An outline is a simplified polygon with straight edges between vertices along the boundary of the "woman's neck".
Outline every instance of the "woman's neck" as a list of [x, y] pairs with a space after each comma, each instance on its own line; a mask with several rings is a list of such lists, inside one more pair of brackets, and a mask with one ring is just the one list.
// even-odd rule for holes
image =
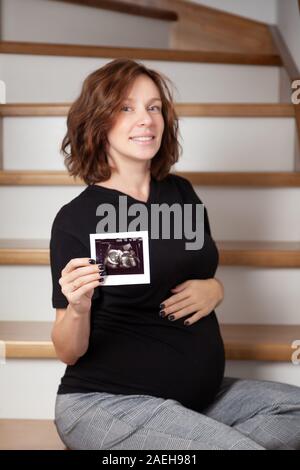
[[145, 174], [133, 177], [123, 176], [119, 174], [113, 173], [109, 180], [104, 181], [100, 183], [95, 183], [97, 185], [112, 189], [115, 189], [130, 195], [135, 198], [146, 202], [149, 198], [151, 177], [151, 173], [150, 171]]

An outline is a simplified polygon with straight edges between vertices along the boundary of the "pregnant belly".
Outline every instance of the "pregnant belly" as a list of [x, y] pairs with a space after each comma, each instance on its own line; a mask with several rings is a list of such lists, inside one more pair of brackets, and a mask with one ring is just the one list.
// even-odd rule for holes
[[156, 329], [139, 331], [130, 330], [121, 332], [112, 328], [104, 330], [95, 334], [86, 358], [94, 366], [89, 372], [102, 381], [118, 388], [132, 390], [132, 393], [146, 394], [175, 399], [188, 407], [199, 411], [209, 404], [217, 392], [224, 374], [224, 356], [223, 343], [219, 333], [218, 325], [215, 319], [208, 317], [187, 331], [186, 327], [169, 327], [168, 331], [163, 328]]

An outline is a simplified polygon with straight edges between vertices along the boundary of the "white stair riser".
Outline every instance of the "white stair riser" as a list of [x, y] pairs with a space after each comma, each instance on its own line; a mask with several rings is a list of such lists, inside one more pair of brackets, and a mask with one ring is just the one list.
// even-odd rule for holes
[[[295, 365], [291, 363], [280, 362], [258, 361], [226, 361], [225, 376], [232, 377], [238, 377], [246, 379], [265, 380], [286, 383], [300, 387], [300, 365]], [[291, 354], [295, 351], [291, 350]]]
[[[299, 199], [300, 195], [300, 188], [275, 188], [267, 189], [255, 188], [251, 189], [243, 188], [233, 188], [195, 187], [196, 191], [208, 210], [213, 235], [215, 239], [220, 240], [294, 241], [299, 241], [300, 233]], [[67, 187], [59, 186], [1, 186], [0, 191], [0, 211], [1, 223], [0, 238], [49, 238], [52, 222], [59, 209], [83, 191], [86, 186], [71, 186]]]
[[[66, 366], [58, 360], [51, 360], [9, 359], [5, 365], [0, 365], [1, 381], [2, 385], [0, 391], [1, 402], [0, 407], [0, 419], [54, 419], [54, 412], [57, 389]], [[278, 363], [247, 361], [227, 361], [225, 372], [226, 376], [257, 379], [264, 379], [287, 383], [300, 386], [299, 373], [300, 366], [296, 366], [291, 363]], [[32, 388], [33, 383], [38, 385], [38, 390]]]
[[219, 266], [216, 275], [216, 277], [221, 279], [224, 284], [225, 297], [222, 303], [216, 310], [219, 320], [223, 323], [254, 324], [299, 324], [299, 316], [300, 294], [299, 290], [300, 272], [300, 268], [289, 269], [283, 268], [264, 268], [232, 266]]
[[183, 138], [183, 156], [175, 166], [177, 171], [293, 171], [294, 163], [295, 119], [283, 118], [183, 118], [181, 122], [181, 131]]
[[[299, 324], [299, 316], [300, 294], [299, 289], [300, 269], [240, 267], [219, 266], [216, 277], [221, 279], [224, 284], [225, 295], [223, 303], [215, 310], [222, 323], [263, 324]], [[0, 321], [55, 321], [55, 310], [52, 306], [52, 284], [50, 266], [12, 266], [0, 265], [1, 299]]]
[[254, 188], [250, 189], [241, 187], [234, 188], [208, 187], [203, 187], [195, 186], [195, 189], [201, 200], [206, 206], [208, 211], [214, 238], [218, 240], [245, 240], [268, 241], [299, 241], [300, 237], [300, 215], [299, 210], [300, 188]]
[[3, 4], [2, 22], [3, 26], [2, 40], [16, 41], [92, 45], [131, 47], [138, 47], [169, 48], [169, 35], [172, 22], [154, 19], [96, 8], [88, 8], [84, 6], [67, 4], [45, 0], [2, 0]]
[[[180, 139], [183, 149], [183, 155], [175, 167], [177, 171], [294, 171], [295, 120], [291, 118], [226, 118], [186, 117], [180, 119]], [[6, 117], [3, 126], [4, 169], [11, 170], [27, 170], [31, 169], [50, 170], [64, 170], [63, 158], [59, 151], [64, 136], [67, 130], [65, 117]]]
[[61, 378], [64, 373], [66, 365], [58, 360], [54, 359], [8, 359], [6, 363], [0, 365], [1, 388], [0, 389], [0, 419], [4, 418], [11, 419], [15, 418], [24, 419], [54, 419], [55, 400], [58, 387]]
[[[138, 60], [148, 67], [164, 74], [171, 79], [174, 84], [174, 100], [180, 102], [277, 102], [279, 98], [279, 67], [273, 66], [261, 66], [217, 64], [148, 60]], [[72, 57], [13, 54], [0, 54], [0, 68], [2, 72], [0, 78], [6, 82], [7, 88], [7, 102], [73, 102], [80, 93], [83, 81], [89, 74], [112, 60], [107, 58]]]

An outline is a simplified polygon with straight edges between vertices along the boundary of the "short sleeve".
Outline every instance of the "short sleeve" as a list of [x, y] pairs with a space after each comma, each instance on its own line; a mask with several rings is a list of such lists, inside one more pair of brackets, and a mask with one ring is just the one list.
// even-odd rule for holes
[[[188, 180], [184, 178], [185, 182], [186, 182], [188, 194], [188, 198], [192, 200], [192, 202], [200, 204], [203, 204], [203, 203], [197, 194], [189, 180]], [[211, 231], [209, 219], [207, 210], [204, 204], [204, 230], [211, 236]]]
[[[77, 238], [65, 231], [57, 227], [55, 222], [52, 227], [49, 249], [50, 253], [50, 261], [52, 281], [52, 304], [53, 308], [67, 308], [68, 304], [67, 298], [63, 295], [59, 281], [63, 269], [70, 260], [74, 258], [89, 257], [90, 254], [84, 244], [81, 243]], [[99, 289], [95, 287], [92, 300], [99, 297]]]

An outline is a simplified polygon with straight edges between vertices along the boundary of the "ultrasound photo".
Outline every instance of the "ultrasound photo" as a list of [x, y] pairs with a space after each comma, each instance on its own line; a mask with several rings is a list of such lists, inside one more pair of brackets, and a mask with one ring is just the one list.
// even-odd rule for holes
[[140, 231], [138, 232], [124, 232], [101, 234], [90, 234], [91, 250], [91, 257], [96, 260], [97, 264], [102, 264], [104, 268], [104, 276], [105, 280], [103, 285], [136, 284], [150, 282], [148, 235], [148, 231]]
[[120, 274], [144, 274], [143, 252], [142, 245], [143, 241], [141, 237], [137, 238], [122, 238], [114, 239], [96, 240], [96, 263], [102, 263], [107, 274], [113, 275]]

